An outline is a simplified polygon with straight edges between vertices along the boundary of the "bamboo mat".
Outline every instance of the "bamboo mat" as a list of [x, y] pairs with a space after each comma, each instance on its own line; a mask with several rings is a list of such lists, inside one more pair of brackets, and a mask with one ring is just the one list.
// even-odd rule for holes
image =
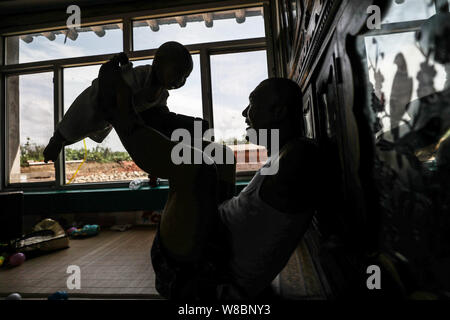
[[[1, 268], [0, 273], [0, 297], [4, 297], [13, 292], [18, 292], [24, 297], [46, 297], [54, 292], [62, 290], [68, 292], [69, 297], [104, 298], [158, 298], [159, 296], [154, 287], [154, 273], [150, 258], [150, 250], [156, 230], [152, 228], [136, 228], [123, 232], [104, 230], [98, 235], [90, 238], [70, 240], [70, 248], [61, 250], [28, 260], [21, 266], [9, 269]], [[81, 273], [81, 289], [67, 290], [67, 280], [70, 275], [66, 272], [69, 265], [76, 265], [80, 267]]]

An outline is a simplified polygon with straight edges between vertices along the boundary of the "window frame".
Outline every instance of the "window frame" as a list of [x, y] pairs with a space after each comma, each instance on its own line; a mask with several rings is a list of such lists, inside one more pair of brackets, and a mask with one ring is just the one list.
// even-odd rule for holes
[[[157, 48], [135, 51], [133, 49], [133, 21], [148, 18], [155, 18], [184, 15], [195, 13], [231, 10], [261, 6], [263, 9], [263, 14], [265, 30], [265, 37], [192, 44], [185, 47], [193, 54], [200, 54], [200, 65], [203, 117], [213, 126], [213, 112], [210, 59], [211, 54], [235, 53], [262, 50], [266, 51], [269, 78], [274, 76], [272, 42], [270, 26], [270, 17], [271, 11], [268, 1], [230, 1], [220, 7], [215, 3], [178, 8], [142, 11], [82, 20], [81, 27], [114, 23], [122, 23], [123, 27], [122, 31], [123, 50], [129, 57], [131, 61], [153, 59]], [[7, 169], [8, 149], [8, 133], [6, 99], [6, 77], [12, 75], [18, 75], [48, 71], [53, 71], [54, 93], [54, 130], [63, 116], [63, 69], [69, 67], [78, 67], [104, 63], [112, 58], [116, 53], [57, 59], [42, 61], [6, 65], [6, 36], [26, 34], [51, 30], [61, 30], [66, 26], [47, 25], [31, 27], [13, 32], [6, 30], [0, 32], [0, 86], [1, 110], [0, 114], [2, 138], [0, 144], [1, 167], [0, 182], [0, 190], [25, 190], [30, 191], [89, 189], [110, 188], [122, 188], [128, 186], [129, 181], [114, 181], [91, 183], [65, 184], [65, 150], [63, 150], [55, 165], [55, 181], [16, 183], [9, 183], [9, 173]], [[236, 180], [243, 181], [250, 180], [254, 173], [244, 172], [238, 172]]]

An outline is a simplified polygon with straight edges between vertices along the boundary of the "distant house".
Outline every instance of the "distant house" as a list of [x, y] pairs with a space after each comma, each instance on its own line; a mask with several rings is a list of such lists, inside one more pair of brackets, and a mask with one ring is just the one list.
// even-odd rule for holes
[[267, 151], [265, 147], [252, 144], [240, 144], [236, 145], [228, 145], [233, 150], [237, 163], [236, 171], [253, 171], [257, 170], [268, 160]]

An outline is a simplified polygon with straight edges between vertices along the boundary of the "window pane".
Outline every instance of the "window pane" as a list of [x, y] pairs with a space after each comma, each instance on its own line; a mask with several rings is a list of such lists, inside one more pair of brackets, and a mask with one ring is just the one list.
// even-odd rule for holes
[[247, 125], [246, 124], [242, 112], [249, 103], [248, 98], [250, 94], [260, 82], [268, 77], [266, 51], [255, 51], [250, 52], [216, 55], [211, 56], [212, 89], [215, 141], [219, 142], [223, 142], [231, 147], [234, 151], [238, 160], [237, 165], [237, 171], [253, 171], [259, 169], [268, 157], [265, 148], [249, 144], [247, 146], [245, 138]]
[[[200, 62], [199, 55], [197, 54], [192, 55], [193, 61], [193, 71], [187, 79], [185, 85], [181, 88], [169, 91], [169, 97], [166, 103], [171, 111], [177, 113], [195, 117], [203, 117], [201, 85]], [[132, 61], [134, 67], [141, 65], [152, 64], [152, 59], [147, 60]]]
[[7, 64], [11, 64], [42, 61], [56, 59], [78, 57], [119, 52], [123, 51], [122, 30], [122, 24], [108, 24], [108, 25], [77, 28], [76, 31], [69, 31], [68, 35], [66, 40], [66, 30], [51, 31], [24, 35], [7, 37], [6, 39], [7, 47]]
[[54, 125], [53, 78], [53, 72], [13, 76], [8, 76], [6, 82], [7, 98], [6, 96], [8, 127], [8, 160], [9, 182], [14, 183], [53, 181], [55, 178], [54, 166], [52, 163], [48, 164], [43, 164], [43, 150], [53, 132]]
[[234, 10], [187, 15], [175, 17], [142, 20], [133, 22], [134, 40], [134, 50], [138, 50], [158, 48], [163, 43], [169, 41], [177, 41], [185, 45], [190, 44], [261, 37], [265, 37], [264, 22], [262, 11], [262, 7]]
[[389, 0], [392, 2], [388, 12], [383, 19], [382, 24], [401, 22], [415, 20], [421, 20], [426, 19], [430, 17], [436, 13], [434, 1], [417, 0], [406, 0], [401, 1], [395, 0]]
[[[112, 130], [102, 143], [97, 143], [89, 138], [85, 139], [87, 150], [87, 161], [82, 165], [77, 174], [71, 183], [102, 182], [113, 181], [132, 180], [138, 178], [147, 178], [149, 175], [137, 167], [131, 159], [122, 144], [115, 130]], [[91, 85], [91, 83], [98, 75], [100, 65], [91, 66], [68, 68], [64, 70], [64, 112], [66, 112], [73, 102], [82, 91]], [[78, 142], [65, 147], [66, 184], [71, 179], [82, 161], [85, 153], [83, 141]]]

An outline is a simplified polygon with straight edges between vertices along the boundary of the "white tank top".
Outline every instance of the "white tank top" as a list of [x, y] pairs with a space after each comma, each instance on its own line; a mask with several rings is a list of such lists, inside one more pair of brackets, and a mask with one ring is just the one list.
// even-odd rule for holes
[[[291, 255], [308, 228], [313, 215], [313, 210], [293, 214], [281, 212], [267, 204], [260, 198], [259, 193], [265, 176], [261, 175], [259, 170], [247, 186], [242, 190], [240, 194], [223, 203], [219, 207], [219, 212], [221, 219], [232, 235], [229, 240], [231, 251], [231, 257], [229, 268], [235, 283], [241, 287], [250, 298], [257, 296], [264, 288], [268, 286], [287, 263]], [[270, 166], [270, 158], [263, 167]]]

